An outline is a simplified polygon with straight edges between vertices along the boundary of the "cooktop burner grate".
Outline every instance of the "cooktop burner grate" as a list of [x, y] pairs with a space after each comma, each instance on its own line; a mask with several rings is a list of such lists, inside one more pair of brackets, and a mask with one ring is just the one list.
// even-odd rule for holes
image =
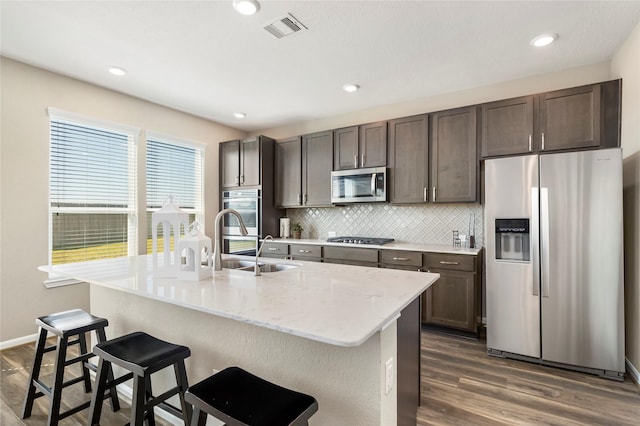
[[381, 245], [394, 241], [394, 239], [388, 238], [362, 237], [339, 236], [341, 237], [335, 237], [327, 238], [327, 242], [343, 243], [356, 244]]

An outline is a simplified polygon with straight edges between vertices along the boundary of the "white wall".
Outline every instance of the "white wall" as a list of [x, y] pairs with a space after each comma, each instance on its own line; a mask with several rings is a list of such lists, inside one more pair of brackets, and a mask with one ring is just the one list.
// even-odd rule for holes
[[621, 135], [624, 159], [624, 190], [623, 201], [624, 205], [625, 293], [626, 357], [636, 369], [640, 369], [640, 22], [613, 58], [611, 68], [613, 78], [623, 78], [622, 117], [622, 131]]
[[378, 121], [476, 104], [497, 100], [577, 86], [604, 81], [611, 79], [609, 62], [603, 63], [520, 79], [493, 85], [457, 92], [449, 93], [422, 99], [363, 110], [350, 114], [297, 123], [287, 126], [265, 129], [255, 133], [255, 135], [262, 134], [279, 139], [309, 133]]
[[36, 268], [48, 262], [48, 196], [49, 118], [45, 108], [54, 107], [97, 119], [120, 123], [208, 144], [205, 161], [205, 218], [207, 234], [211, 235], [213, 228], [213, 217], [218, 208], [218, 142], [245, 137], [246, 133], [148, 102], [17, 62], [7, 58], [0, 58], [1, 85], [0, 214], [0, 342], [5, 342], [35, 333], [35, 317], [72, 308], [89, 309], [89, 293], [86, 284], [63, 287], [47, 290], [42, 284], [47, 276]]

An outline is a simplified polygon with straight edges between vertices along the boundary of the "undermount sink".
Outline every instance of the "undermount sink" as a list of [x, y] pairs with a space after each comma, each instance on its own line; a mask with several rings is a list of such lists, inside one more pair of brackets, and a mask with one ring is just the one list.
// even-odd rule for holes
[[[223, 269], [230, 269], [242, 271], [254, 272], [255, 262], [251, 261], [242, 260], [234, 259], [227, 259], [222, 261], [221, 265]], [[290, 269], [297, 267], [296, 265], [277, 263], [265, 263], [257, 262], [261, 273], [265, 273], [282, 271]]]

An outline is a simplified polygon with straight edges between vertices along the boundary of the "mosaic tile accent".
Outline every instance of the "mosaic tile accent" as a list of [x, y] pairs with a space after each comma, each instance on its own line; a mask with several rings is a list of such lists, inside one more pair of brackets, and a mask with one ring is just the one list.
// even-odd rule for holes
[[462, 234], [468, 234], [470, 216], [475, 213], [475, 234], [477, 247], [483, 246], [483, 207], [477, 204], [417, 205], [363, 204], [352, 204], [354, 205], [326, 208], [287, 209], [287, 214], [292, 223], [299, 222], [304, 229], [302, 238], [323, 239], [327, 237], [329, 231], [335, 231], [337, 236], [357, 236], [394, 238], [398, 241], [422, 244], [452, 244], [452, 231], [457, 230]]

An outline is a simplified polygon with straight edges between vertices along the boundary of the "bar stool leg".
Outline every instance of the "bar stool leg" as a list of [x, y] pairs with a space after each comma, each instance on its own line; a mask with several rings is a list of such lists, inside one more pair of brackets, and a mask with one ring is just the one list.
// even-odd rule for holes
[[[146, 404], [153, 399], [153, 394], [151, 380], [151, 376], [145, 376], [145, 386], [146, 390], [144, 402], [146, 406]], [[148, 426], [155, 426], [155, 418], [154, 409], [155, 408], [151, 407], [147, 414], [147, 422]]]
[[[81, 372], [84, 379], [84, 383], [85, 393], [91, 392], [92, 388], [91, 383], [89, 370], [86, 365], [85, 362], [81, 362]], [[84, 354], [88, 353], [86, 337], [85, 333], [80, 333], [78, 337], [80, 348], [80, 354]]]
[[68, 339], [67, 337], [59, 337], [57, 343], [56, 356], [54, 368], [54, 382], [51, 389], [51, 397], [48, 421], [48, 426], [57, 426], [59, 419], [62, 392], [64, 377], [65, 362]]
[[36, 346], [35, 357], [33, 367], [29, 379], [28, 386], [22, 413], [22, 419], [28, 418], [31, 415], [37, 389], [34, 384], [34, 380], [38, 380], [45, 348], [47, 335], [47, 330], [41, 328], [39, 337]]
[[[95, 383], [96, 391], [92, 394], [89, 412], [89, 425], [94, 426], [99, 424], [102, 408], [104, 398], [103, 395], [106, 390], [107, 378], [113, 379], [112, 374], [112, 367], [110, 362], [100, 359], [97, 369]], [[115, 388], [111, 388], [109, 391], [113, 395], [115, 393]]]
[[181, 361], [174, 364], [174, 368], [176, 379], [177, 385], [179, 389], [179, 397], [185, 425], [189, 425], [191, 423], [192, 413], [192, 406], [185, 401], [184, 394], [188, 388], [188, 383], [186, 370], [184, 361]]
[[199, 407], [195, 407], [192, 414], [192, 419], [190, 425], [191, 426], [205, 426], [206, 424], [207, 416], [208, 416], [206, 412], [201, 411]]
[[[142, 426], [144, 421], [144, 414], [145, 400], [147, 399], [146, 390], [146, 386], [147, 378], [138, 376], [139, 375], [134, 374], [133, 381], [133, 394], [131, 406], [131, 414], [132, 426]], [[149, 413], [151, 419], [153, 412]]]
[[[120, 410], [120, 406], [116, 388], [114, 387], [109, 389], [111, 407], [112, 411], [116, 412]], [[96, 330], [96, 335], [99, 343], [107, 341], [106, 334], [104, 328], [100, 328]], [[108, 382], [114, 381], [114, 376], [112, 367], [113, 366], [109, 365], [107, 378]], [[97, 377], [96, 382], [97, 384]]]

